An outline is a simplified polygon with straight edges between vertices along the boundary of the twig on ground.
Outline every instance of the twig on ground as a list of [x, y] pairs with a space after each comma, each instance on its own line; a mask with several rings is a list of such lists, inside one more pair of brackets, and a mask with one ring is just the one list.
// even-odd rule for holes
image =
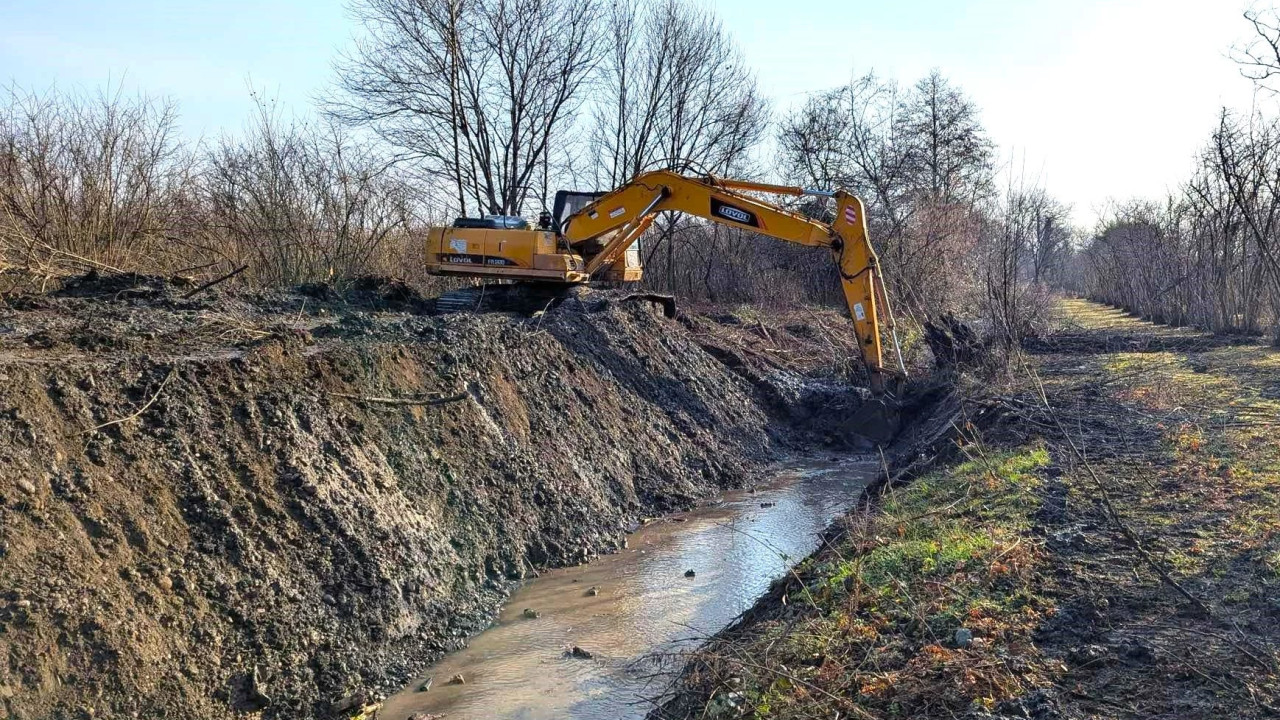
[[135, 412], [127, 416], [100, 424], [84, 431], [84, 434], [90, 434], [110, 426], [121, 424], [130, 420], [137, 418], [147, 411], [157, 400], [169, 381], [176, 372], [176, 368], [171, 368], [155, 392], [145, 404]]
[[248, 269], [249, 265], [244, 265], [226, 274], [199, 286], [182, 296], [185, 299], [189, 299], [200, 293], [237, 276]]
[[464, 400], [468, 395], [465, 391], [454, 395], [428, 398], [396, 398], [374, 397], [340, 393], [326, 393], [330, 396], [366, 403], [401, 406], [428, 406], [445, 404]]

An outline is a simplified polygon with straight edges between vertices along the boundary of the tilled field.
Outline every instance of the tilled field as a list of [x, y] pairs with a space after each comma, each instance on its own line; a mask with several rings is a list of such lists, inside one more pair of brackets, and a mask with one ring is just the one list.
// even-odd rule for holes
[[538, 568], [575, 563], [615, 548], [638, 519], [688, 505], [721, 489], [743, 485], [790, 448], [862, 446], [847, 424], [863, 397], [831, 369], [850, 336], [833, 314], [762, 320], [727, 314], [666, 319], [659, 306], [613, 294], [588, 294], [534, 315], [433, 315], [406, 289], [368, 284], [340, 297], [324, 287], [261, 296], [208, 291], [192, 297], [151, 277], [87, 277], [55, 294], [3, 298], [0, 307], [0, 708], [12, 718], [155, 717], [223, 718], [254, 711], [273, 717], [327, 716], [357, 709], [486, 625], [513, 582]]

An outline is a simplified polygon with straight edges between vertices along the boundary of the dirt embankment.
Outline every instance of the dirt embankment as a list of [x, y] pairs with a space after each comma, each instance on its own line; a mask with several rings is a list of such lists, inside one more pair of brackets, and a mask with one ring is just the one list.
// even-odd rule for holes
[[[819, 406], [844, 412], [862, 397], [811, 378], [828, 346], [808, 338], [828, 331], [820, 318], [765, 330], [766, 343], [733, 322], [665, 319], [658, 306], [607, 295], [586, 296], [534, 317], [421, 314], [412, 293], [373, 287], [350, 305], [323, 290], [255, 298], [206, 292], [193, 299], [149, 278], [93, 278], [56, 296], [6, 298], [0, 308], [0, 707], [10, 717], [225, 717], [260, 710], [277, 717], [321, 716], [359, 705], [483, 628], [512, 583], [536, 568], [574, 563], [615, 548], [638, 518], [678, 508], [723, 488], [741, 486], [786, 448], [813, 439], [789, 429]], [[783, 339], [802, 362], [768, 358]], [[831, 422], [820, 441], [843, 444], [850, 438]]]

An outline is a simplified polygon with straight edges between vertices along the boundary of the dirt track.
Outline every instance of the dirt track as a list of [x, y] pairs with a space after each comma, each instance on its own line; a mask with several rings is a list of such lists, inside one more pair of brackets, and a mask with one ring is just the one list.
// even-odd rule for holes
[[224, 717], [259, 709], [274, 717], [324, 716], [373, 698], [485, 625], [511, 584], [535, 568], [575, 563], [616, 547], [637, 519], [681, 507], [719, 489], [740, 486], [788, 447], [852, 439], [814, 407], [846, 417], [862, 397], [812, 362], [831, 350], [812, 338], [828, 332], [820, 317], [762, 330], [766, 343], [738, 318], [669, 320], [652, 304], [598, 294], [532, 318], [504, 315], [431, 317], [402, 289], [371, 286], [342, 300], [320, 289], [261, 296], [206, 293], [195, 298], [148, 278], [94, 278], [59, 295], [7, 298], [0, 311], [0, 705], [10, 717]]

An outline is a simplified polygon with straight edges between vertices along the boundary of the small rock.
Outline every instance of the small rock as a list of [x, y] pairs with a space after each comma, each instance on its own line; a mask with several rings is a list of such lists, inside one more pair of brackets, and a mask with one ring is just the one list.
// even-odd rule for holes
[[26, 610], [31, 608], [32, 604], [30, 600], [23, 599], [15, 602], [14, 605], [17, 609]]
[[428, 677], [417, 687], [417, 692], [426, 692], [430, 690], [432, 686], [433, 682], [433, 677]]
[[25, 479], [19, 478], [16, 483], [19, 490], [28, 495], [34, 495], [36, 492], [36, 488], [34, 484]]
[[522, 613], [523, 617], [527, 619], [536, 619], [540, 617], [540, 613], [537, 611], [530, 608], [525, 608]]
[[1088, 665], [1101, 661], [1105, 661], [1109, 659], [1109, 654], [1107, 650], [1101, 646], [1094, 644], [1074, 648], [1069, 651], [1068, 658], [1074, 665]]
[[345, 714], [363, 704], [364, 698], [363, 693], [354, 693], [342, 697], [333, 701], [330, 705], [330, 712], [336, 715]]
[[167, 592], [172, 590], [174, 585], [173, 581], [168, 575], [160, 575], [156, 580], [157, 586], [162, 590]]
[[448, 684], [453, 685], [463, 685], [466, 681], [464, 676], [460, 673], [456, 674], [450, 679]]
[[956, 630], [954, 637], [955, 645], [960, 648], [967, 648], [973, 643], [973, 635], [972, 631], [966, 628], [960, 628]]
[[599, 596], [599, 589], [595, 586], [591, 586], [585, 593], [586, 596]]
[[692, 569], [688, 569], [683, 575], [687, 578], [692, 578], [696, 576], [696, 572]]
[[1054, 532], [1049, 535], [1049, 539], [1057, 545], [1070, 547], [1076, 549], [1086, 549], [1090, 546], [1087, 537], [1077, 529], [1071, 528]]
[[1135, 662], [1143, 664], [1151, 664], [1156, 662], [1157, 658], [1152, 648], [1141, 641], [1135, 640], [1131, 640], [1122, 644], [1119, 648], [1122, 655], [1126, 658]]
[[569, 649], [566, 654], [574, 658], [581, 659], [593, 659], [594, 655], [590, 652], [576, 645]]

